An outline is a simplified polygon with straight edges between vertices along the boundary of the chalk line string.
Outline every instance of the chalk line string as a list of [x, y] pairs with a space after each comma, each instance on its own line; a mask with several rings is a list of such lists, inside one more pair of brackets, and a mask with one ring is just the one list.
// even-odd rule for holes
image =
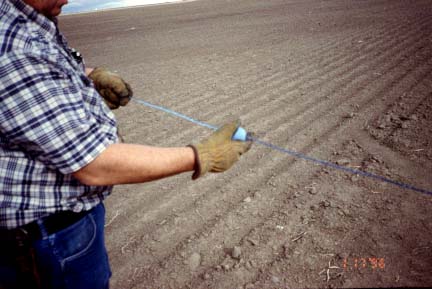
[[[360, 175], [382, 181], [402, 188], [422, 193], [429, 195], [432, 195], [432, 191], [425, 190], [402, 182], [397, 181], [375, 174], [338, 165], [334, 163], [328, 161], [322, 160], [305, 155], [301, 153], [286, 149], [272, 144], [258, 139], [254, 137], [250, 137], [253, 142], [277, 151], [299, 158], [324, 166], [333, 168], [339, 170], [358, 175]], [[145, 106], [161, 111], [165, 112], [193, 123], [198, 125], [204, 127], [214, 130], [219, 129], [217, 127], [195, 119], [162, 106], [156, 105], [140, 99], [132, 98], [132, 101]]]

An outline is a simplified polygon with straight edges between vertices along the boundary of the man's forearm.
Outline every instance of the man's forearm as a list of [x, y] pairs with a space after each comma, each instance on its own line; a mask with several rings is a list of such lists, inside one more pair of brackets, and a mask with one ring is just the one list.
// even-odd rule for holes
[[74, 173], [75, 177], [84, 184], [101, 186], [106, 185], [110, 185], [140, 183], [155, 180], [185, 172], [193, 171], [195, 163], [195, 158], [193, 150], [189, 147], [167, 148], [128, 144], [113, 144], [87, 166]]

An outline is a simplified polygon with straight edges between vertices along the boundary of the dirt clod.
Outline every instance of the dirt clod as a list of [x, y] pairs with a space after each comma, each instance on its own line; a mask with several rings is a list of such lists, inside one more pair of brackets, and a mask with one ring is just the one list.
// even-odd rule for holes
[[232, 255], [231, 253], [232, 258], [236, 259], [240, 259], [241, 253], [242, 253], [241, 251], [241, 247], [237, 246], [234, 246], [234, 247], [232, 251]]
[[201, 256], [200, 254], [195, 252], [189, 257], [188, 262], [187, 262], [191, 271], [194, 271], [200, 266], [201, 262]]

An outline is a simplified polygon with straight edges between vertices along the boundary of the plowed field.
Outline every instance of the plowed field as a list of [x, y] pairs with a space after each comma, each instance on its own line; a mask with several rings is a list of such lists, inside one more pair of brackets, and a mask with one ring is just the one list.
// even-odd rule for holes
[[[372, 178], [322, 165], [257, 144], [228, 173], [210, 174], [196, 181], [186, 174], [147, 184], [118, 186], [107, 201], [106, 241], [113, 273], [111, 288], [256, 288], [432, 286], [432, 186], [432, 0], [265, 0], [202, 0], [188, 3], [133, 8], [60, 17], [60, 24], [71, 45], [81, 51], [89, 66], [102, 66], [116, 71], [131, 83], [136, 97], [217, 126], [237, 118], [261, 140], [310, 157], [335, 163], [345, 168], [367, 172], [424, 190], [420, 192]], [[125, 142], [161, 146], [181, 146], [199, 141], [210, 134], [210, 130], [132, 101], [128, 106], [115, 111]]]

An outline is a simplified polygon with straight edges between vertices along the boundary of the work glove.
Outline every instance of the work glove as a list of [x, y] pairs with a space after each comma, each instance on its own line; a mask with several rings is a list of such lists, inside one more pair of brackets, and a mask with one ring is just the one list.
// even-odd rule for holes
[[106, 103], [110, 109], [116, 109], [120, 106], [124, 106], [128, 103], [131, 98], [133, 94], [132, 90], [129, 84], [124, 81], [120, 76], [107, 70], [103, 68], [95, 68], [89, 75], [89, 77], [93, 82], [97, 91], [103, 98]]
[[188, 145], [193, 148], [195, 155], [195, 170], [192, 176], [193, 181], [208, 172], [222, 172], [227, 170], [237, 161], [241, 155], [249, 150], [252, 144], [252, 141], [236, 141], [231, 139], [234, 133], [240, 125], [240, 121], [236, 120], [223, 126], [213, 133], [209, 138], [198, 144]]

